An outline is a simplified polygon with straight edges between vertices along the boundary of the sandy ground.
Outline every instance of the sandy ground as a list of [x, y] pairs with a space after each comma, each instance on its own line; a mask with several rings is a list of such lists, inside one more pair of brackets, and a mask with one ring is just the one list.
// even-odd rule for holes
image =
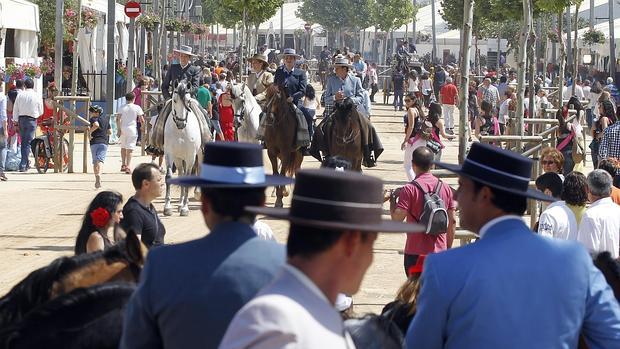
[[[0, 294], [4, 294], [30, 272], [51, 262], [54, 258], [72, 254], [75, 240], [85, 210], [96, 193], [92, 171], [89, 165], [89, 173], [57, 174], [50, 170], [47, 174], [37, 174], [35, 170], [24, 173], [8, 172], [9, 182], [0, 182], [0, 197], [3, 203], [0, 214]], [[360, 291], [354, 298], [355, 311], [361, 313], [371, 311], [379, 313], [383, 305], [391, 301], [405, 277], [403, 270], [403, 257], [399, 252], [404, 246], [405, 234], [381, 234], [377, 241], [374, 250], [374, 261], [367, 273]], [[376, 104], [373, 110], [372, 121], [379, 133], [385, 149], [379, 160], [377, 167], [363, 170], [367, 174], [384, 179], [386, 188], [392, 188], [405, 184], [406, 178], [402, 165], [403, 152], [399, 149], [403, 138], [403, 112], [395, 112], [392, 106]], [[189, 217], [163, 217], [163, 197], [155, 202], [167, 231], [166, 243], [177, 243], [201, 237], [208, 233], [199, 210], [199, 202], [191, 201]], [[133, 194], [130, 176], [120, 173], [120, 149], [118, 145], [111, 145], [102, 175], [103, 188], [119, 191], [126, 199]], [[286, 243], [288, 223], [260, 217], [271, 226], [279, 242]], [[446, 142], [442, 160], [457, 163], [458, 141]], [[81, 144], [76, 144], [75, 171], [81, 170]], [[314, 168], [319, 166], [318, 161], [306, 156], [301, 168]], [[268, 205], [273, 205], [275, 198], [272, 189], [267, 189]], [[134, 157], [133, 164], [150, 161], [150, 157]], [[376, 101], [383, 101], [382, 96], [376, 95]], [[389, 214], [387, 203], [383, 214]], [[266, 169], [270, 170], [265, 153]], [[450, 184], [454, 184], [454, 180], [446, 180]], [[454, 116], [458, 120], [458, 110]], [[284, 204], [289, 205], [290, 198]]]

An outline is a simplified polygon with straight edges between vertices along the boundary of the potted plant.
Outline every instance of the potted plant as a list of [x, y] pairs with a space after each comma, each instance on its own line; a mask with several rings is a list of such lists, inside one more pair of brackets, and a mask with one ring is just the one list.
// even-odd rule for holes
[[158, 24], [160, 24], [160, 17], [152, 13], [146, 13], [141, 15], [140, 15], [137, 20], [138, 23], [144, 27], [147, 32], [153, 32]]
[[25, 76], [31, 79], [37, 78], [41, 78], [42, 72], [39, 66], [35, 64], [28, 63], [21, 65], [21, 68]]
[[175, 18], [167, 18], [165, 22], [165, 27], [167, 31], [180, 31], [181, 27], [181, 23], [179, 19]]
[[205, 24], [201, 23], [198, 23], [193, 25], [193, 29], [192, 30], [194, 34], [199, 34], [197, 35], [203, 34], [207, 32], [207, 27]]
[[180, 31], [184, 33], [188, 33], [192, 31], [193, 27], [193, 23], [188, 20], [184, 19], [181, 19], [180, 22]]

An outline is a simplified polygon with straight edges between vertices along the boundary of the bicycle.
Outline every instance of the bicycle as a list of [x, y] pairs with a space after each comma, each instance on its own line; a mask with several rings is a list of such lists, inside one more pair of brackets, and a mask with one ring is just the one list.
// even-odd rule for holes
[[[42, 174], [46, 173], [49, 168], [54, 166], [53, 160], [54, 158], [54, 149], [53, 144], [54, 136], [48, 127], [44, 132], [44, 134], [35, 138], [31, 143], [31, 147], [33, 154], [35, 167], [38, 173]], [[62, 169], [63, 173], [68, 171], [69, 156], [68, 153], [69, 143], [63, 136], [62, 141], [63, 150]], [[51, 122], [44, 121], [40, 126], [50, 126]]]

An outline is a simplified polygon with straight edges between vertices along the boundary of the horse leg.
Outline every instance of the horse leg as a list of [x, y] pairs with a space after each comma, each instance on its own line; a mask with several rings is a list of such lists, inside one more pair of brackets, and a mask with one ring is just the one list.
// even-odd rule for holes
[[166, 216], [171, 216], [173, 212], [171, 203], [170, 194], [170, 185], [168, 182], [169, 180], [172, 176], [172, 164], [170, 159], [169, 156], [166, 156], [166, 193], [165, 197], [164, 214]]
[[[183, 187], [181, 193], [180, 217], [181, 216], [188, 216], [189, 214], [189, 209], [188, 205], [189, 199], [189, 187]], [[183, 161], [183, 172], [185, 176], [189, 175], [191, 173], [193, 165], [190, 167], [188, 163], [185, 161]]]
[[[277, 154], [274, 150], [268, 149], [268, 156], [272, 165], [272, 171], [274, 175], [280, 175], [280, 171], [278, 168], [278, 159]], [[282, 186], [279, 186], [275, 188], [276, 192], [276, 200], [274, 206], [275, 207], [283, 207], [283, 200], [282, 202], [283, 195], [283, 191]]]

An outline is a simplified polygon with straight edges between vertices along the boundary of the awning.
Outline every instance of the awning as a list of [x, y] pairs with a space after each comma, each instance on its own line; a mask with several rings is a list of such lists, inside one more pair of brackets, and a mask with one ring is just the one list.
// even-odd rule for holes
[[25, 0], [0, 0], [0, 28], [23, 30], [38, 32], [39, 30], [39, 10], [38, 5]]

